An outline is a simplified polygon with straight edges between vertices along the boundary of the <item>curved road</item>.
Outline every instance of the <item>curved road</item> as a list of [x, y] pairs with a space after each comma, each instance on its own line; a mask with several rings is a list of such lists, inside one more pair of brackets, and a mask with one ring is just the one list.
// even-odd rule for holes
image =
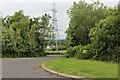
[[2, 59], [2, 78], [60, 78], [60, 77], [53, 75], [45, 71], [41, 68], [38, 67], [45, 61], [57, 58], [61, 58], [64, 56], [58, 55], [60, 56], [56, 55], [52, 56], [52, 55], [50, 56], [43, 57], [37, 58], [6, 58]]

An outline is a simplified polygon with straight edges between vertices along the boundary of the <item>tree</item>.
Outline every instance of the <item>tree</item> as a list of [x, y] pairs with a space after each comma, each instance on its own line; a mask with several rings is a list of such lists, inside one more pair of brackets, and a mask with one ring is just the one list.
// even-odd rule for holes
[[[49, 36], [49, 32], [51, 31], [50, 28], [49, 20], [51, 17], [49, 15], [45, 14], [45, 15], [41, 17], [41, 21], [36, 25], [38, 25], [37, 30], [36, 34], [35, 32], [36, 36], [35, 35], [36, 43], [36, 47], [37, 47], [41, 48], [41, 51], [37, 50], [38, 51], [43, 53], [40, 54], [45, 55], [44, 53], [46, 52], [44, 52], [47, 42], [47, 40]], [[38, 48], [36, 48], [36, 49], [37, 49]]]
[[3, 20], [3, 31], [2, 40], [3, 38], [2, 43], [3, 53], [4, 55], [2, 56], [9, 57], [24, 57], [41, 56], [45, 56], [44, 50], [46, 41], [45, 39], [50, 35], [48, 34], [50, 30], [49, 28], [50, 26], [48, 25], [50, 25], [49, 21], [50, 17], [48, 14], [46, 14], [41, 17], [33, 18], [34, 19], [27, 17], [29, 16], [25, 16], [22, 10], [21, 10], [17, 12], [16, 11], [14, 15], [5, 17]]
[[[0, 57], [2, 57], [2, 16], [0, 16]], [[0, 11], [0, 13], [1, 13], [1, 12]]]
[[90, 43], [90, 40], [89, 35], [88, 35], [91, 28], [95, 27], [96, 24], [100, 22], [99, 21], [102, 19], [104, 19], [108, 16], [106, 15], [110, 15], [110, 11], [106, 9], [108, 9], [108, 8], [98, 1], [91, 4], [89, 4], [81, 0], [79, 3], [74, 3], [73, 6], [71, 6], [67, 12], [70, 18], [69, 26], [66, 32], [67, 34], [67, 42], [69, 46], [76, 46], [82, 44], [80, 45], [85, 45]]
[[120, 22], [118, 17], [118, 13], [119, 14], [117, 9], [115, 8], [112, 14], [105, 19], [101, 20], [99, 24], [95, 27], [92, 29], [91, 30], [89, 36], [90, 34], [91, 40], [91, 44], [93, 44], [93, 46], [96, 51], [94, 57], [95, 55], [95, 59], [101, 60], [112, 61], [118, 62], [118, 59], [120, 55], [119, 52], [120, 54], [120, 34], [119, 36], [120, 32]]
[[[69, 26], [66, 32], [67, 34], [67, 40], [68, 46], [71, 48], [68, 48], [67, 53], [68, 56], [76, 56], [81, 59], [93, 59], [97, 60], [112, 61], [116, 62], [120, 61], [118, 59], [120, 55], [120, 34], [120, 16], [119, 12], [120, 6], [119, 4], [117, 9], [117, 7], [109, 7], [105, 6], [99, 2], [96, 2], [92, 4], [88, 4], [83, 1], [78, 2], [80, 3], [74, 3], [72, 7], [68, 10], [68, 12], [70, 19]], [[70, 47], [71, 46], [73, 47]]]

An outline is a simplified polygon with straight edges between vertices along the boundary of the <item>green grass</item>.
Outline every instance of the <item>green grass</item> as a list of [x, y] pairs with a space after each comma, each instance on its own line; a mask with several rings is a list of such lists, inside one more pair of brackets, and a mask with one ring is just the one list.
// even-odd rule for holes
[[85, 78], [118, 78], [118, 64], [116, 63], [104, 62], [100, 61], [84, 60], [79, 60], [75, 58], [61, 58], [53, 60], [52, 60], [45, 63], [44, 66], [49, 69], [62, 73], [71, 75], [76, 76], [82, 77]]

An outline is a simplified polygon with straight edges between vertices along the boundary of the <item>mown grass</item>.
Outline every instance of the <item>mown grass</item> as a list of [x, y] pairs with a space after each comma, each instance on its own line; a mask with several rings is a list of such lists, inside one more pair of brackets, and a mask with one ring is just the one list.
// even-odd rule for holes
[[118, 78], [118, 64], [116, 63], [104, 62], [100, 61], [84, 60], [79, 60], [75, 58], [61, 58], [53, 60], [52, 60], [45, 63], [44, 66], [48, 68], [49, 69], [62, 73], [72, 75], [81, 77], [86, 78]]

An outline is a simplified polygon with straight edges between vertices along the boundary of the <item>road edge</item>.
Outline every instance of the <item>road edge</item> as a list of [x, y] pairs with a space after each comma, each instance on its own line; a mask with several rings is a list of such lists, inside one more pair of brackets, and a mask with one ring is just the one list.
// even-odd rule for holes
[[50, 73], [61, 77], [74, 79], [81, 79], [83, 77], [73, 76], [61, 73], [51, 70], [50, 70], [44, 66], [45, 62], [40, 66], [44, 69], [44, 70]]

